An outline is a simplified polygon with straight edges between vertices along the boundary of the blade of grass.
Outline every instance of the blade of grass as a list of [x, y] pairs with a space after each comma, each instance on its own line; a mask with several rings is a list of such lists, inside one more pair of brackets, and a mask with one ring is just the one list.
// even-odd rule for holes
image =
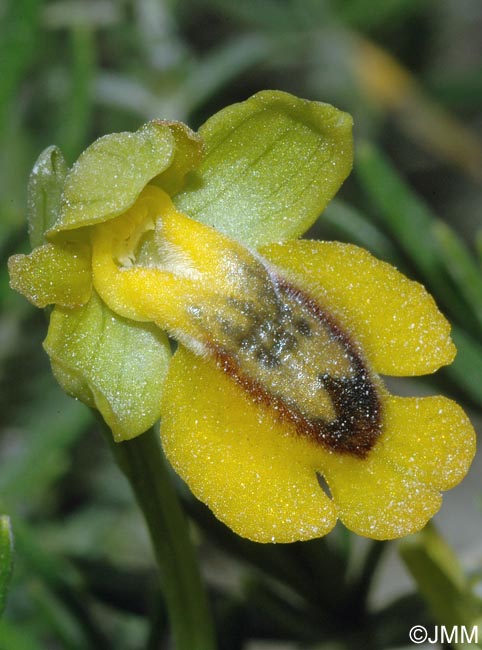
[[460, 122], [440, 105], [434, 102], [410, 71], [386, 50], [367, 39], [359, 38], [355, 56], [353, 58], [354, 71], [363, 93], [371, 104], [382, 110], [392, 114], [403, 131], [431, 153], [457, 166], [478, 183], [481, 179], [482, 161], [482, 150], [476, 134], [465, 124]]
[[479, 262], [479, 263], [482, 269], [482, 229], [476, 233], [475, 242], [476, 249], [478, 254]]
[[51, 634], [64, 650], [81, 650], [86, 640], [80, 626], [66, 606], [64, 602], [47, 588], [44, 583], [34, 579], [28, 584], [28, 593], [37, 615], [42, 623], [42, 627], [48, 631], [49, 637]]
[[368, 599], [373, 582], [385, 553], [389, 546], [388, 542], [373, 540], [369, 544], [359, 573], [355, 579], [352, 589], [353, 606], [358, 607], [362, 612], [366, 611]]
[[138, 35], [147, 65], [154, 71], [159, 72], [171, 70], [185, 59], [187, 49], [178, 32], [173, 13], [173, 7], [168, 3], [158, 2], [158, 0], [139, 0], [133, 4]]
[[95, 70], [95, 44], [92, 31], [87, 27], [78, 26], [73, 28], [70, 34], [72, 57], [70, 77], [70, 90], [67, 102], [67, 107], [62, 107], [69, 117], [60, 121], [61, 128], [59, 133], [58, 140], [62, 145], [68, 160], [73, 160], [78, 156], [86, 141], [92, 108], [92, 100], [93, 96], [92, 87]]
[[479, 107], [482, 100], [482, 67], [479, 65], [468, 71], [458, 70], [455, 72], [451, 72], [445, 69], [435, 77], [430, 77], [425, 79], [425, 87], [428, 87], [432, 95], [439, 101], [448, 106], [465, 107]]
[[265, 34], [257, 34], [251, 33], [247, 35], [229, 40], [226, 44], [219, 46], [212, 52], [193, 66], [182, 88], [182, 99], [181, 104], [188, 115], [200, 107], [221, 88], [226, 84], [256, 65], [264, 63], [282, 47], [280, 40], [270, 38]]
[[395, 238], [426, 279], [436, 286], [440, 286], [440, 265], [439, 252], [433, 240], [425, 235], [431, 230], [432, 216], [428, 208], [408, 187], [398, 175], [388, 159], [384, 156], [370, 143], [364, 142], [359, 145], [357, 152], [355, 170], [363, 188], [377, 209], [377, 215], [384, 225]]
[[[270, 30], [276, 34], [301, 26], [306, 23], [305, 11], [298, 13], [296, 5], [292, 2], [285, 2], [281, 3], [276, 0], [265, 0], [261, 3], [256, 0], [245, 0], [241, 3], [237, 0], [204, 0], [206, 4], [211, 5], [217, 10], [229, 18], [255, 26]], [[310, 3], [314, 10], [311, 23], [316, 20], [320, 21], [329, 14], [324, 2]], [[304, 0], [303, 8], [306, 8], [307, 0]]]
[[113, 0], [61, 0], [57, 2], [45, 3], [42, 11], [43, 25], [48, 29], [60, 29], [80, 27], [87, 27], [93, 29], [104, 27], [109, 27], [119, 24], [122, 18], [121, 6]]
[[441, 221], [436, 221], [433, 225], [432, 231], [439, 246], [441, 251], [441, 255], [445, 261], [445, 265], [449, 273], [460, 292], [472, 309], [482, 329], [482, 270], [476, 263], [467, 247], [464, 243], [451, 228]]
[[321, 217], [322, 222], [329, 224], [332, 228], [353, 243], [368, 249], [376, 256], [400, 266], [401, 262], [397, 253], [396, 249], [388, 238], [364, 215], [352, 206], [339, 199], [334, 199], [326, 208]]
[[334, 10], [339, 17], [343, 22], [357, 27], [368, 28], [373, 28], [391, 20], [400, 20], [420, 10], [420, 3], [416, 0], [387, 0], [382, 3], [373, 3], [372, 0], [350, 0], [347, 2], [339, 2], [334, 4]]
[[6, 118], [13, 96], [17, 93], [18, 84], [35, 51], [36, 34], [39, 20], [39, 9], [41, 5], [40, 0], [10, 0], [6, 7], [1, 6], [5, 16], [0, 34], [0, 59], [1, 63], [0, 86], [0, 137], [2, 136], [8, 122]]
[[254, 612], [254, 616], [260, 615], [266, 634], [266, 626], [269, 633], [273, 634], [274, 630], [283, 638], [298, 639], [307, 643], [320, 638], [322, 631], [329, 631], [334, 622], [329, 616], [324, 615], [318, 610], [308, 609], [295, 602], [291, 602], [268, 583], [262, 580], [255, 580], [246, 585], [247, 599], [250, 608]]
[[478, 332], [478, 324], [472, 311], [454, 289], [446, 280], [445, 260], [441, 256], [439, 247], [432, 233], [433, 224], [435, 218], [428, 206], [415, 194], [401, 178], [386, 157], [371, 144], [364, 142], [357, 149], [357, 163], [355, 167], [360, 183], [377, 210], [377, 215], [415, 266], [428, 286], [443, 306], [454, 318], [465, 324], [475, 326]]
[[28, 444], [24, 452], [7, 463], [3, 462], [0, 477], [0, 493], [10, 504], [24, 499], [31, 503], [34, 494], [40, 498], [59, 474], [69, 466], [65, 453], [69, 447], [86, 428], [91, 420], [90, 412], [77, 402], [61, 393], [51, 380], [50, 386], [44, 384], [37, 401], [32, 402], [28, 411], [19, 418], [17, 425], [30, 432]]
[[90, 611], [88, 597], [81, 576], [71, 563], [63, 558], [49, 554], [39, 544], [37, 531], [21, 520], [15, 517], [14, 524], [19, 559], [26, 564], [30, 575], [36, 576], [37, 580], [48, 589], [49, 594], [64, 605], [69, 619], [69, 631], [75, 624], [75, 634], [81, 640], [79, 648], [89, 647], [110, 650], [111, 644], [98, 625]]
[[[25, 209], [27, 189], [27, 179], [34, 159], [37, 152], [37, 146], [23, 124], [25, 119], [23, 108], [16, 102], [17, 110], [6, 116], [4, 124], [0, 126], [0, 131], [4, 129], [3, 136], [0, 134], [0, 229], [0, 247], [4, 256], [5, 255], [9, 246], [25, 231]], [[0, 81], [2, 76], [0, 58]]]
[[189, 495], [183, 498], [183, 506], [188, 514], [205, 533], [212, 543], [241, 562], [245, 562], [258, 569], [278, 582], [285, 585], [298, 594], [308, 599], [313, 595], [312, 577], [301, 564], [299, 560], [289, 548], [293, 545], [271, 544], [259, 544], [243, 538], [233, 532], [218, 520], [214, 516], [208, 508]]
[[110, 71], [99, 71], [94, 81], [95, 103], [112, 111], [127, 111], [144, 120], [162, 115], [163, 119], [176, 118], [177, 120], [182, 119], [182, 115], [176, 115], [177, 101], [172, 106], [173, 100], [166, 90], [163, 94], [163, 100], [164, 106], [162, 111], [157, 110], [158, 100], [154, 92], [149, 88], [138, 78]]
[[9, 516], [3, 515], [0, 518], [0, 618], [4, 610], [8, 591], [13, 570], [14, 547], [12, 530]]
[[[454, 552], [431, 524], [415, 535], [410, 536], [401, 542], [399, 546], [400, 555], [407, 568], [417, 583], [420, 593], [428, 604], [435, 618], [436, 622], [449, 628], [457, 626], [465, 626], [470, 630], [481, 614], [481, 607], [472, 593], [467, 579]], [[462, 648], [463, 644], [454, 647]]]
[[5, 619], [0, 622], [0, 637], [2, 644], [2, 648], [10, 650], [45, 650], [45, 646], [43, 642], [35, 636], [34, 632], [27, 626], [20, 626], [16, 623], [11, 623]]

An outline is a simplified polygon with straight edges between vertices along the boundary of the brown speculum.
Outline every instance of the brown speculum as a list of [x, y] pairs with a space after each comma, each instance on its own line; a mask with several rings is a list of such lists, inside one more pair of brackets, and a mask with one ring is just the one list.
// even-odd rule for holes
[[257, 260], [254, 264], [241, 264], [243, 290], [232, 296], [214, 297], [201, 305], [188, 309], [191, 321], [200, 333], [207, 349], [213, 354], [222, 370], [246, 390], [254, 400], [273, 408], [278, 417], [292, 424], [298, 433], [335, 451], [364, 458], [378, 439], [381, 429], [381, 403], [376, 383], [356, 345], [334, 317], [306, 293]]

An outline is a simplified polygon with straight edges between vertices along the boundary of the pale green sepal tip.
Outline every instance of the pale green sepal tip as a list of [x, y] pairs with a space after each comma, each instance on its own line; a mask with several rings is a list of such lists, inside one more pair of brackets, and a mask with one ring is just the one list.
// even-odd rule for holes
[[211, 225], [250, 246], [258, 246], [299, 236], [309, 228], [341, 186], [352, 167], [353, 153], [351, 116], [327, 104], [300, 99], [284, 92], [274, 91], [262, 91], [244, 102], [229, 106], [210, 118], [199, 131], [205, 143], [206, 151], [204, 158], [197, 170], [188, 176], [185, 187], [174, 199], [178, 209], [201, 222]]
[[144, 432], [159, 419], [161, 390], [170, 358], [170, 348], [166, 335], [152, 324], [129, 321], [115, 314], [93, 293], [89, 303], [75, 310], [56, 307], [52, 313], [47, 337], [43, 345], [51, 359], [54, 373], [59, 383], [66, 392], [90, 406], [98, 409], [111, 429], [115, 440], [120, 441], [132, 438]]
[[83, 152], [66, 176], [59, 217], [47, 235], [51, 237], [64, 230], [69, 230], [104, 222], [121, 214], [132, 206], [147, 183], [168, 168], [173, 158], [176, 146], [175, 137], [169, 125], [161, 122], [149, 122], [133, 133], [129, 132], [115, 133], [99, 138]]
[[8, 591], [13, 570], [14, 550], [13, 536], [10, 519], [7, 515], [1, 515], [0, 518], [0, 617], [4, 610]]
[[41, 153], [32, 170], [28, 185], [27, 208], [27, 216], [29, 236], [32, 249], [45, 243], [44, 233], [51, 228], [58, 218], [62, 191], [68, 168], [62, 153], [58, 147], [50, 146]]

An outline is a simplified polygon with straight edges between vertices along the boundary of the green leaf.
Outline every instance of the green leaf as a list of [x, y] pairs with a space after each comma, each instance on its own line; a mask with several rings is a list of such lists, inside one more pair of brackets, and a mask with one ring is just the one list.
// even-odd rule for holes
[[[63, 553], [56, 554], [45, 548], [45, 532], [38, 527], [32, 528], [22, 519], [16, 518], [14, 523], [16, 534], [16, 544], [23, 568], [29, 578], [28, 589], [28, 599], [33, 601], [33, 610], [37, 613], [36, 622], [37, 634], [45, 639], [45, 634], [52, 635], [59, 640], [62, 648], [99, 648], [111, 650], [112, 646], [99, 627], [90, 610], [90, 596], [85, 587], [83, 579], [76, 566], [65, 557]], [[16, 639], [13, 644], [5, 647], [17, 648]], [[38, 647], [32, 644], [28, 650]]]
[[[177, 163], [176, 171], [180, 178], [196, 163], [201, 145], [199, 139], [193, 135], [190, 139], [185, 137], [186, 129], [173, 123], [154, 121], [146, 124], [134, 133], [127, 132], [110, 134], [97, 140], [83, 152], [66, 177], [59, 218], [48, 234], [53, 235], [63, 231], [103, 222], [121, 214], [133, 205], [145, 185], [167, 170], [172, 163]], [[181, 152], [176, 155], [178, 144]]]
[[44, 645], [36, 636], [34, 631], [28, 627], [24, 625], [21, 626], [14, 622], [10, 622], [5, 619], [0, 621], [0, 638], [2, 641], [3, 647], [14, 650], [44, 650]]
[[377, 214], [384, 225], [413, 263], [439, 302], [451, 313], [452, 317], [467, 326], [473, 326], [475, 320], [471, 309], [447, 281], [446, 266], [440, 247], [433, 234], [433, 228], [437, 218], [426, 204], [404, 181], [386, 157], [371, 144], [364, 142], [357, 149], [357, 158], [356, 171], [361, 184], [377, 210]]
[[350, 242], [368, 249], [376, 256], [386, 261], [390, 261], [399, 267], [400, 261], [396, 249], [388, 238], [364, 215], [354, 207], [338, 199], [334, 199], [325, 210], [322, 220], [324, 225], [328, 225], [337, 233], [345, 238]]
[[476, 232], [475, 242], [476, 250], [477, 250], [479, 265], [481, 269], [482, 267], [482, 229], [479, 229], [477, 233]]
[[355, 169], [363, 187], [378, 209], [377, 214], [405, 251], [414, 262], [426, 278], [440, 285], [440, 263], [439, 252], [434, 240], [426, 235], [431, 229], [433, 221], [433, 216], [429, 209], [421, 199], [415, 195], [397, 173], [386, 157], [371, 144], [364, 142], [357, 149], [357, 163]]
[[365, 29], [374, 28], [391, 20], [393, 24], [400, 22], [405, 18], [416, 12], [420, 11], [420, 3], [416, 0], [386, 0], [382, 3], [373, 3], [372, 0], [337, 0], [334, 4], [333, 11], [342, 22], [352, 26], [361, 27]]
[[433, 526], [429, 525], [423, 530], [415, 535], [410, 536], [401, 542], [399, 548], [402, 559], [418, 585], [419, 592], [428, 604], [435, 618], [436, 622], [451, 628], [458, 626], [465, 626], [472, 628], [481, 614], [481, 608], [471, 591], [467, 580], [455, 554]]
[[[40, 376], [29, 387], [29, 392], [35, 397], [30, 400], [28, 408], [22, 409], [13, 420], [12, 425], [17, 432], [16, 443], [23, 452], [3, 463], [0, 474], [0, 494], [5, 498], [12, 510], [20, 506], [24, 514], [26, 503], [29, 510], [36, 507], [52, 494], [53, 487], [63, 474], [69, 470], [71, 461], [69, 450], [86, 431], [92, 420], [91, 412], [79, 403], [65, 396], [59, 389], [50, 373]], [[16, 539], [20, 542], [21, 532], [15, 520]]]
[[[96, 72], [96, 40], [92, 29], [88, 25], [82, 26], [77, 25], [72, 28], [69, 35], [71, 52], [70, 56], [71, 60], [68, 73], [69, 85], [69, 92], [61, 107], [62, 115], [68, 115], [70, 119], [59, 119], [58, 141], [62, 143], [63, 148], [69, 160], [77, 156], [85, 144], [85, 139], [90, 125], [93, 102], [93, 83]], [[71, 6], [69, 14], [73, 13]]]
[[196, 172], [189, 175], [184, 190], [175, 197], [177, 207], [191, 217], [217, 228], [252, 247], [299, 236], [312, 224], [337, 191], [352, 167], [352, 117], [329, 105], [296, 98], [284, 92], [263, 91], [242, 103], [229, 106], [212, 117], [201, 127], [199, 132], [206, 144], [206, 155]]
[[4, 610], [7, 594], [13, 569], [13, 556], [14, 552], [13, 543], [13, 536], [9, 517], [3, 514], [0, 518], [0, 617]]
[[12, 99], [18, 92], [19, 86], [26, 69], [37, 52], [38, 41], [36, 37], [38, 28], [40, 11], [42, 4], [40, 0], [11, 0], [2, 2], [0, 17], [2, 21], [0, 32], [0, 58], [2, 70], [0, 77], [0, 135], [4, 136], [4, 131], [9, 123], [6, 116], [12, 104]]
[[155, 325], [130, 321], [116, 315], [94, 294], [87, 305], [75, 310], [56, 307], [52, 314], [48, 335], [43, 345], [50, 356], [55, 376], [65, 391], [90, 406], [98, 409], [111, 429], [116, 441], [130, 439], [144, 432], [159, 418], [161, 391], [170, 356], [169, 344], [166, 336]]
[[45, 242], [44, 233], [51, 228], [57, 219], [59, 214], [61, 196], [63, 185], [67, 172], [67, 166], [61, 151], [56, 146], [50, 146], [41, 153], [34, 166], [30, 176], [28, 187], [27, 212], [29, 235], [32, 248], [40, 246]]
[[474, 314], [482, 329], [482, 270], [473, 257], [465, 244], [450, 227], [441, 221], [434, 222], [433, 231], [437, 242], [440, 247], [441, 255], [445, 262], [445, 266], [449, 274], [455, 283], [460, 293], [471, 307]]
[[181, 86], [182, 105], [187, 114], [191, 114], [208, 103], [211, 98], [218, 92], [222, 92], [224, 86], [256, 66], [276, 58], [286, 47], [286, 38], [281, 38], [280, 33], [274, 38], [266, 32], [244, 32], [239, 36], [233, 35], [205, 53], [202, 59], [195, 63]]

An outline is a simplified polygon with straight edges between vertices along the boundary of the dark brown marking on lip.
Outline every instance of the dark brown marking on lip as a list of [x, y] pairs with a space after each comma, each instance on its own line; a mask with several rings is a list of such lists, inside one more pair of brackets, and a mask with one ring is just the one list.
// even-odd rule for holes
[[[278, 289], [300, 304], [310, 315], [321, 323], [341, 344], [349, 359], [352, 372], [350, 377], [337, 378], [321, 371], [318, 376], [320, 385], [329, 395], [336, 418], [329, 421], [319, 418], [309, 417], [295, 404], [271, 392], [259, 381], [244, 374], [240, 365], [232, 354], [214, 342], [209, 340], [206, 345], [212, 352], [219, 367], [234, 380], [258, 403], [263, 404], [273, 409], [279, 419], [286, 421], [294, 426], [298, 434], [320, 443], [329, 449], [341, 453], [345, 453], [364, 459], [376, 443], [381, 431], [382, 407], [376, 388], [368, 370], [356, 347], [348, 335], [331, 315], [326, 312], [316, 301], [284, 278], [270, 272], [271, 277]], [[269, 349], [257, 349], [259, 363], [269, 367], [276, 364], [276, 357], [271, 354]], [[302, 319], [294, 325], [301, 336], [312, 337], [313, 333], [308, 323]]]

